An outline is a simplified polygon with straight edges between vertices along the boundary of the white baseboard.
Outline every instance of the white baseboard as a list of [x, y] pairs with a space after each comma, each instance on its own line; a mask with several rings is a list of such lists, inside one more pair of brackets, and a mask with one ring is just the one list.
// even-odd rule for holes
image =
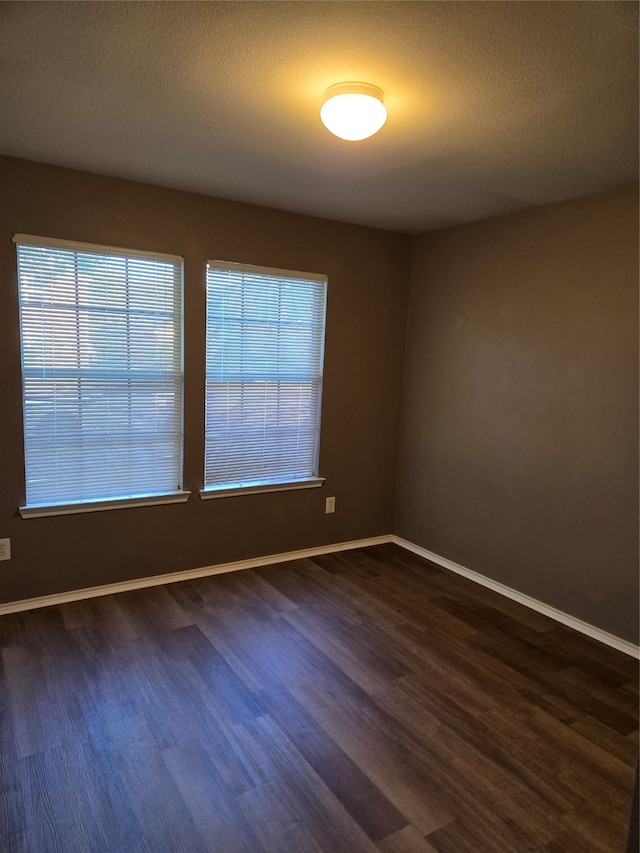
[[47, 595], [0, 604], [0, 616], [13, 613], [128, 591], [247, 569], [346, 550], [355, 549], [390, 543], [393, 538], [389, 535], [332, 544], [226, 563], [169, 573]]
[[437, 554], [412, 543], [393, 534], [391, 541], [403, 548], [434, 563], [517, 602], [602, 643], [640, 660], [640, 648], [632, 643], [607, 632], [534, 598], [467, 568]]
[[413, 553], [538, 612], [581, 633], [635, 658], [640, 660], [640, 647], [507, 586], [393, 534], [332, 544], [187, 570], [47, 595], [0, 604], [0, 616], [13, 613], [133, 590], [231, 572], [346, 550], [357, 549], [382, 544], [393, 543]]

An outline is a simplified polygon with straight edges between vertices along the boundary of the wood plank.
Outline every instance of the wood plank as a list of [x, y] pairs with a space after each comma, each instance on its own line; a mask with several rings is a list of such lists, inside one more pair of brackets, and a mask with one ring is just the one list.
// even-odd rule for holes
[[412, 825], [408, 826], [379, 841], [377, 846], [382, 853], [437, 853], [436, 848], [431, 845]]
[[283, 618], [291, 625], [317, 649], [357, 683], [372, 692], [382, 688], [391, 681], [403, 676], [409, 671], [405, 665], [399, 661], [389, 649], [389, 643], [382, 643], [380, 635], [366, 625], [355, 625], [334, 615], [331, 609], [319, 604], [302, 607], [288, 614]]
[[259, 853], [264, 849], [254, 831], [206, 753], [190, 745], [172, 747], [162, 752], [162, 757], [185, 806], [207, 849], [213, 853], [223, 850], [227, 853]]
[[638, 663], [390, 544], [205, 578], [0, 617], [0, 847], [4, 853], [115, 851], [357, 853], [517, 853], [521, 850], [592, 853], [623, 849], [638, 746]]
[[241, 809], [249, 822], [259, 828], [261, 842], [266, 852], [275, 851], [302, 853], [323, 853], [327, 849], [321, 846], [321, 840], [317, 842], [309, 831], [305, 821], [300, 819], [296, 810], [286, 803], [279, 780], [263, 784], [240, 795], [238, 801]]
[[406, 826], [408, 821], [389, 801], [362, 771], [333, 741], [327, 734], [286, 690], [273, 688], [261, 694], [271, 716], [328, 788], [337, 798], [345, 809], [373, 841], [378, 840]]
[[344, 690], [344, 683], [339, 687], [326, 683], [315, 683], [293, 690], [294, 694], [307, 711], [329, 734], [340, 747], [370, 779], [373, 783], [418, 830], [423, 835], [433, 831], [451, 821], [454, 817], [445, 807], [439, 794], [437, 781], [424, 769], [415, 769], [405, 745], [392, 738], [387, 742], [378, 735], [386, 727], [371, 705], [350, 700]]
[[358, 824], [303, 757], [286, 735], [268, 715], [242, 725], [243, 742], [256, 762], [264, 769], [270, 784], [276, 786], [286, 809], [296, 819], [305, 822], [307, 832], [321, 850], [339, 853], [377, 853], [377, 848]]

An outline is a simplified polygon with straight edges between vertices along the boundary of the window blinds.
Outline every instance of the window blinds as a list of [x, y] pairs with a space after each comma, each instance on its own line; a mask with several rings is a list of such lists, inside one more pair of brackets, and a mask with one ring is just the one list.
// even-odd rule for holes
[[326, 277], [218, 262], [209, 262], [207, 270], [205, 490], [247, 487], [300, 481], [316, 476], [319, 439], [326, 295]]
[[27, 506], [67, 503], [168, 493], [181, 489], [182, 408], [182, 259], [16, 235], [21, 327], [25, 455]]

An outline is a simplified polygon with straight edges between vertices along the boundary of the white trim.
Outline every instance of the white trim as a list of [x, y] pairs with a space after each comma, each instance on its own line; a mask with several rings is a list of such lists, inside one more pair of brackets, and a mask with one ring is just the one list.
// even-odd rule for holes
[[182, 256], [138, 250], [65, 240], [61, 239], [16, 233], [11, 240], [15, 243], [22, 245], [30, 245], [49, 248], [57, 248], [65, 250], [101, 254], [112, 254], [123, 257], [138, 258], [182, 263], [184, 259]]
[[46, 504], [28, 505], [19, 507], [19, 513], [23, 519], [65, 515], [110, 510], [169, 504], [184, 503], [189, 499], [191, 491], [179, 491], [165, 494], [117, 498], [102, 500], [94, 500], [74, 503], [60, 504]]
[[500, 594], [600, 642], [639, 660], [640, 658], [640, 648], [632, 643], [594, 626], [543, 602], [454, 562], [395, 535], [391, 535], [391, 541], [405, 549], [436, 564]]
[[640, 647], [520, 592], [395, 535], [392, 534], [331, 544], [232, 562], [109, 584], [4, 603], [0, 603], [0, 616], [8, 614], [138, 589], [253, 568], [326, 554], [384, 544], [393, 543], [419, 556], [500, 594], [625, 654], [640, 660]]
[[289, 278], [297, 280], [312, 281], [320, 283], [327, 283], [328, 279], [326, 274], [313, 273], [267, 267], [219, 260], [209, 259], [206, 267], [238, 273], [246, 273], [261, 276], [271, 276], [279, 278]]
[[278, 483], [250, 486], [221, 487], [211, 486], [199, 490], [200, 496], [203, 500], [236, 496], [258, 494], [268, 492], [273, 492], [317, 488], [323, 485], [325, 478], [308, 478], [310, 479]]
[[388, 535], [331, 544], [221, 564], [97, 586], [4, 603], [0, 603], [0, 616], [12, 613], [62, 604], [70, 602], [160, 585], [253, 568], [341, 551], [361, 548], [389, 543], [393, 538]]

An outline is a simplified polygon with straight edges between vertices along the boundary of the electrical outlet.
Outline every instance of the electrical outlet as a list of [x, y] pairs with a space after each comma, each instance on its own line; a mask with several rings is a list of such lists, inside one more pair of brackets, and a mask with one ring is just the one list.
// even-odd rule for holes
[[325, 503], [325, 514], [335, 513], [335, 497], [327, 497]]
[[11, 555], [10, 538], [4, 538], [0, 540], [0, 561], [9, 560], [11, 559]]

